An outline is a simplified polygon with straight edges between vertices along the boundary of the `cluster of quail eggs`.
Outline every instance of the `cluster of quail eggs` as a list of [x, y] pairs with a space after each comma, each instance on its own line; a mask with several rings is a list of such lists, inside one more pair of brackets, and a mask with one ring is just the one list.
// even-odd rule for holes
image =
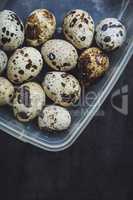
[[[71, 113], [66, 109], [69, 107], [77, 103], [80, 99], [82, 86], [87, 87], [104, 74], [109, 69], [109, 58], [106, 53], [106, 52], [115, 50], [123, 44], [126, 38], [126, 30], [123, 24], [116, 18], [107, 18], [99, 22], [95, 28], [94, 20], [93, 19], [88, 12], [78, 9], [72, 10], [65, 15], [63, 22], [62, 31], [66, 39], [52, 39], [56, 29], [56, 19], [53, 13], [46, 9], [37, 9], [28, 16], [24, 25], [22, 21], [15, 12], [8, 10], [4, 10], [0, 12], [0, 94], [0, 106], [10, 105], [13, 109], [14, 115], [20, 122], [28, 122], [38, 117], [38, 125], [42, 130], [57, 131], [62, 131], [68, 129], [72, 120]], [[46, 97], [50, 99], [53, 105], [48, 105], [47, 102]], [[95, 37], [97, 47], [93, 47], [92, 44]], [[40, 73], [43, 78], [43, 80], [41, 84]], [[76, 77], [76, 70], [79, 78]], [[49, 66], [47, 71], [47, 65]]]

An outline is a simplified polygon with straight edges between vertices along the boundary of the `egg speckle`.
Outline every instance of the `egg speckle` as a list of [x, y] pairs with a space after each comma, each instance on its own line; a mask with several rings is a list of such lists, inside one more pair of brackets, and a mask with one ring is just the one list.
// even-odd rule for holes
[[14, 95], [14, 88], [12, 84], [5, 78], [4, 77], [0, 77], [0, 106], [7, 105], [5, 104], [10, 104]]
[[39, 116], [38, 120], [38, 124], [40, 128], [41, 129], [53, 131], [62, 131], [68, 129], [71, 123], [71, 117], [70, 113], [66, 109], [59, 106], [53, 105], [49, 105], [51, 106], [46, 106], [42, 111]]
[[42, 109], [45, 104], [45, 93], [43, 89], [42, 89], [40, 85], [34, 82], [29, 82], [27, 83], [26, 83], [17, 88], [14, 100], [13, 101], [13, 108], [14, 114], [17, 118], [19, 121], [23, 122], [27, 122], [32, 120], [36, 117], [38, 116]]
[[44, 59], [47, 64], [52, 68], [55, 70], [62, 71], [68, 71], [76, 67], [77, 62], [78, 58], [78, 54], [74, 46], [66, 41], [59, 39], [54, 39], [46, 42], [43, 46], [41, 51]]
[[22, 45], [24, 40], [24, 27], [22, 22], [18, 16], [13, 12], [9, 10], [4, 10], [0, 12], [0, 46], [3, 50], [8, 51], [14, 50], [15, 49]]
[[69, 12], [68, 12], [64, 19], [63, 26], [63, 31], [65, 36], [73, 45], [79, 49], [88, 48], [92, 44], [94, 33], [94, 22], [92, 18], [89, 14], [89, 13], [83, 10], [75, 9], [77, 10], [73, 10]]
[[0, 51], [0, 74], [6, 69], [8, 58], [5, 52], [1, 50]]
[[88, 85], [93, 81], [100, 77], [108, 70], [109, 66], [109, 60], [108, 56], [104, 53], [98, 48], [93, 47], [84, 51], [81, 55], [79, 59], [79, 65], [81, 74], [81, 78], [82, 82], [86, 85]]
[[41, 55], [39, 51], [36, 49], [32, 47], [24, 47], [20, 49], [17, 49], [14, 54], [10, 57], [8, 64], [7, 71], [7, 75], [10, 81], [11, 81], [16, 84], [19, 84], [24, 82], [27, 81], [31, 80], [37, 76], [40, 72], [43, 66], [43, 60]]
[[57, 104], [66, 107], [71, 106], [75, 104], [79, 99], [81, 94], [81, 88], [78, 80], [72, 75], [65, 72], [60, 72], [54, 71], [56, 72], [48, 72], [45, 77], [43, 83], [43, 87], [45, 91], [47, 96]]
[[97, 45], [104, 50], [110, 51], [114, 50], [119, 47], [123, 44], [126, 38], [126, 30], [124, 26], [118, 19], [114, 18], [107, 18], [103, 20], [99, 22], [99, 23], [96, 27], [96, 33], [95, 37]]
[[38, 9], [34, 11], [33, 11], [28, 17], [26, 21], [25, 32], [26, 40], [29, 45], [34, 46], [38, 46], [42, 44], [51, 38], [52, 38], [53, 35], [55, 31], [56, 27], [56, 20], [54, 14], [49, 11], [45, 9]]

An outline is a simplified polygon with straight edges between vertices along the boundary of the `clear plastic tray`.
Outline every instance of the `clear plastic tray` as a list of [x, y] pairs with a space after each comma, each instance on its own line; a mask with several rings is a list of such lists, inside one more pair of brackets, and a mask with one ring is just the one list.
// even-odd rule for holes
[[[92, 15], [96, 23], [101, 19], [107, 17], [116, 17], [120, 19], [125, 25], [128, 32], [126, 41], [123, 46], [123, 47], [114, 52], [110, 56], [111, 66], [107, 74], [96, 83], [88, 89], [88, 91], [83, 92], [83, 97], [81, 101], [77, 105], [70, 109], [70, 111], [72, 114], [73, 121], [70, 129], [62, 133], [52, 135], [47, 132], [42, 132], [37, 128], [36, 121], [28, 124], [22, 124], [17, 121], [13, 116], [11, 108], [4, 107], [0, 109], [0, 129], [9, 134], [25, 142], [27, 142], [49, 151], [60, 151], [65, 149], [69, 147], [76, 140], [86, 127], [94, 116], [110, 92], [116, 83], [127, 64], [132, 55], [133, 51], [133, 5], [131, 1], [125, 0], [0, 0], [0, 9], [10, 9], [14, 11], [24, 20], [28, 16], [31, 11], [37, 8], [45, 8], [49, 9], [54, 12], [57, 18], [57, 28], [58, 26], [56, 38], [57, 38], [61, 35], [58, 32], [61, 26], [64, 14], [68, 11], [72, 9], [78, 8], [86, 10]], [[94, 98], [90, 98], [91, 94], [96, 97]], [[88, 98], [89, 93], [89, 101], [87, 104], [86, 102]]]

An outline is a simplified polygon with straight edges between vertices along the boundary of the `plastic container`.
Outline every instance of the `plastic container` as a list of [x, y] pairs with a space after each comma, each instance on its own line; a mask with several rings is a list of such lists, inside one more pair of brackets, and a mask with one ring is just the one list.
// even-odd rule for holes
[[54, 134], [53, 135], [46, 132], [41, 132], [36, 125], [36, 121], [31, 123], [26, 124], [22, 124], [17, 121], [13, 116], [11, 109], [6, 107], [0, 108], [0, 129], [9, 134], [25, 142], [27, 142], [49, 151], [54, 151], [54, 152], [63, 150], [67, 148], [74, 143], [74, 142], [80, 135], [99, 109], [102, 104], [116, 83], [126, 66], [133, 53], [133, 2], [126, 0], [83, 0], [30, 0], [0, 0], [0, 9], [10, 9], [14, 11], [24, 20], [28, 16], [31, 11], [37, 8], [45, 8], [49, 9], [54, 12], [57, 18], [57, 39], [60, 35], [60, 28], [62, 23], [63, 17], [67, 11], [77, 8], [83, 9], [88, 11], [93, 17], [96, 23], [101, 19], [107, 17], [116, 17], [120, 19], [126, 27], [128, 32], [126, 41], [122, 47], [110, 55], [111, 62], [111, 66], [107, 74], [94, 85], [89, 88], [88, 87], [88, 91], [83, 91], [82, 97], [80, 102], [69, 110], [72, 114], [73, 120], [72, 124], [69, 130], [65, 131], [64, 133]]

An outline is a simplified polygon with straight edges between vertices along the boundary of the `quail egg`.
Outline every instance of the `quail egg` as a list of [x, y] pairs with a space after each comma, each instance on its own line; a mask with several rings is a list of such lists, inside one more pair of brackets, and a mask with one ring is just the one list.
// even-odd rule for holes
[[79, 65], [81, 73], [81, 77], [82, 81], [85, 85], [89, 85], [90, 83], [91, 82], [102, 76], [108, 69], [109, 67], [109, 60], [108, 56], [104, 53], [103, 52], [103, 51], [98, 48], [93, 47], [84, 51], [81, 55], [79, 59]]
[[0, 74], [4, 71], [7, 65], [8, 58], [7, 57], [6, 53], [4, 51], [0, 50]]
[[96, 26], [96, 33], [95, 37], [97, 45], [104, 50], [111, 51], [121, 46], [124, 42], [126, 38], [126, 29], [122, 23], [119, 20], [115, 18], [107, 18], [103, 20]]
[[16, 84], [19, 84], [24, 82], [27, 81], [31, 80], [37, 76], [40, 72], [43, 66], [43, 60], [41, 55], [39, 51], [32, 47], [24, 47], [20, 49], [17, 49], [14, 53], [9, 60], [7, 70], [7, 75], [10, 81]]
[[55, 71], [53, 72], [48, 72], [44, 78], [43, 87], [45, 91], [47, 96], [57, 104], [58, 104], [65, 107], [71, 106], [76, 103], [79, 99], [81, 94], [81, 88], [79, 82], [74, 76], [69, 74], [65, 72], [59, 72]]
[[77, 62], [78, 58], [78, 54], [75, 48], [72, 44], [71, 44], [66, 41], [59, 39], [52, 39], [54, 40], [50, 40], [45, 43], [42, 48], [42, 51], [41, 51], [44, 58], [44, 59], [49, 66], [55, 70], [62, 71], [68, 71], [76, 67]]
[[24, 122], [28, 122], [32, 120], [39, 115], [40, 112], [45, 104], [45, 93], [43, 89], [42, 89], [40, 85], [34, 82], [30, 82], [26, 83], [17, 88], [14, 100], [13, 101], [13, 106], [14, 114], [17, 118], [19, 121]]
[[45, 9], [38, 9], [34, 11], [28, 16], [26, 23], [25, 30], [25, 32], [26, 40], [28, 44], [35, 47], [40, 45], [42, 44], [51, 38], [52, 38], [53, 35], [55, 31], [56, 27], [56, 20], [54, 14], [49, 11]]
[[73, 45], [79, 49], [88, 48], [92, 44], [94, 33], [94, 22], [92, 18], [89, 14], [89, 13], [83, 10], [75, 9], [77, 10], [73, 10], [69, 12], [68, 12], [64, 19], [63, 26], [63, 31], [65, 36]]
[[4, 10], [0, 12], [0, 46], [3, 50], [8, 51], [14, 50], [15, 49], [22, 45], [24, 40], [24, 27], [22, 22], [18, 16], [13, 12], [9, 10]]
[[71, 116], [69, 112], [70, 111], [68, 111], [64, 108], [59, 106], [53, 105], [49, 105], [51, 106], [46, 106], [40, 114], [38, 120], [38, 124], [40, 128], [40, 129], [44, 129], [44, 130], [46, 129], [52, 131], [62, 131], [68, 129], [71, 123]]
[[14, 94], [14, 88], [12, 84], [5, 78], [4, 77], [0, 77], [0, 106], [7, 105], [5, 104], [10, 104], [13, 98]]

